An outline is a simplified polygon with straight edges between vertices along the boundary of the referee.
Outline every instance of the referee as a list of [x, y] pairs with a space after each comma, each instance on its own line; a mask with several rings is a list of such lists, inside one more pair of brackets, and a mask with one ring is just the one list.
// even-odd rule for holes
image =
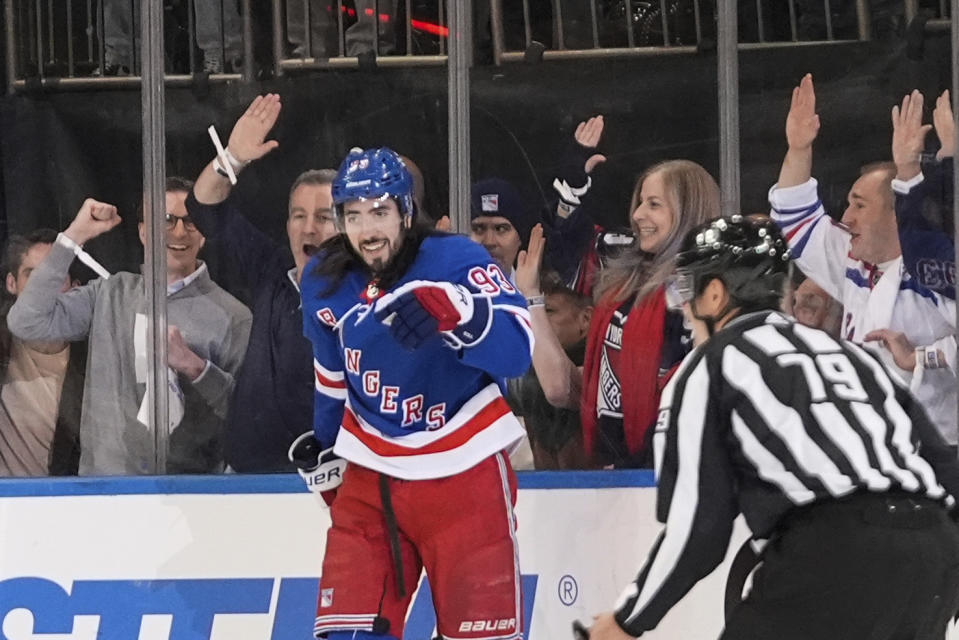
[[948, 515], [959, 492], [959, 462], [898, 378], [863, 348], [799, 324], [778, 311], [789, 263], [786, 243], [777, 227], [766, 218], [735, 216], [712, 221], [691, 231], [684, 241], [669, 289], [674, 304], [681, 304], [697, 345], [664, 391], [654, 438], [658, 484], [657, 518], [666, 525], [637, 579], [623, 593], [615, 611], [596, 618], [590, 640], [625, 640], [653, 629], [672, 606], [724, 559], [735, 517], [741, 512], [763, 551], [748, 597], [730, 613], [723, 640], [943, 640], [948, 619], [959, 609], [959, 527]]

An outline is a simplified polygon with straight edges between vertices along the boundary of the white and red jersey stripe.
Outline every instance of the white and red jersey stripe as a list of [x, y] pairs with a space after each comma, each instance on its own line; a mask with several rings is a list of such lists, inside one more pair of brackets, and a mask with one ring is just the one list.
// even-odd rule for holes
[[326, 368], [321, 365], [318, 360], [314, 358], [315, 384], [316, 391], [334, 399], [341, 400], [345, 400], [347, 396], [345, 377], [343, 371], [334, 371]]
[[400, 437], [390, 437], [374, 427], [355, 410], [347, 398], [342, 425], [333, 452], [352, 462], [397, 478], [412, 480], [450, 476], [470, 468], [484, 459], [500, 451], [511, 449], [524, 435], [524, 429], [510, 410], [497, 384], [493, 383], [484, 388], [463, 405], [457, 413], [439, 430], [411, 432]]

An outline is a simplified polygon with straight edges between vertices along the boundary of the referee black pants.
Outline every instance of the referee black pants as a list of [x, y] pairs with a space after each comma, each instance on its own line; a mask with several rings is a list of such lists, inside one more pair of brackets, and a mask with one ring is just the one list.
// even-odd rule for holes
[[943, 640], [948, 621], [959, 609], [959, 526], [949, 518], [944, 508], [931, 500], [900, 494], [858, 494], [842, 500], [818, 504], [787, 516], [764, 552], [762, 563], [753, 575], [753, 586], [747, 598], [731, 612], [721, 640]]

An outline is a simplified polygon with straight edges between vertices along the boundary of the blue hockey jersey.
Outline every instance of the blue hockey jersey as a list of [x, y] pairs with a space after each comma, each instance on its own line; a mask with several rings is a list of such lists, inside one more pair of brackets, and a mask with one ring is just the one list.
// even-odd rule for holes
[[896, 195], [895, 206], [901, 249], [905, 268], [921, 285], [944, 295], [951, 300], [956, 300], [955, 263], [955, 245], [952, 233], [953, 185], [953, 158], [944, 158], [941, 163], [924, 163], [922, 172], [909, 181], [892, 180], [892, 188]]
[[444, 281], [465, 286], [476, 296], [489, 296], [494, 314], [488, 333], [476, 345], [454, 349], [438, 335], [411, 352], [395, 341], [387, 325], [375, 319], [368, 292], [369, 274], [359, 270], [350, 271], [333, 294], [323, 295], [330, 282], [314, 273], [319, 255], [306, 267], [301, 283], [305, 334], [313, 344], [315, 383], [314, 432], [321, 444], [353, 463], [403, 479], [440, 478], [464, 471], [487, 457], [511, 446], [525, 434], [502, 395], [504, 378], [523, 375], [530, 367], [533, 335], [524, 299], [483, 247], [461, 236], [430, 236], [423, 240], [414, 262], [391, 291], [413, 280]]

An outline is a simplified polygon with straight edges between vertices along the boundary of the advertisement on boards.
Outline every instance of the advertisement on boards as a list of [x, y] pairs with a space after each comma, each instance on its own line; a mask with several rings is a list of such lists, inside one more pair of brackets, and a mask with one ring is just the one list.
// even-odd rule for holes
[[[248, 493], [148, 493], [121, 495], [0, 496], [0, 639], [5, 640], [308, 640], [311, 636], [329, 516], [319, 497], [290, 489], [284, 478], [283, 491]], [[611, 609], [623, 587], [635, 576], [661, 528], [654, 518], [655, 490], [647, 487], [581, 488], [571, 487], [523, 488], [522, 482], [517, 504], [524, 596], [524, 628], [526, 640], [566, 640], [574, 619], [589, 623], [593, 615]], [[721, 628], [726, 565], [698, 585], [650, 637], [655, 638], [716, 638]], [[428, 582], [422, 582], [410, 609], [403, 640], [431, 640], [436, 632]], [[736, 536], [741, 543], [746, 534], [738, 527]]]

